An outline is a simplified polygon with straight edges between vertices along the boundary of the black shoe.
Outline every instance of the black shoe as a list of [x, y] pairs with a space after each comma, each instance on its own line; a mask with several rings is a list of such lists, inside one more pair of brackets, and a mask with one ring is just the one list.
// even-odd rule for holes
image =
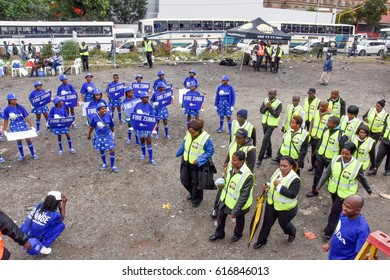
[[278, 163], [279, 163], [279, 159], [277, 158], [272, 158], [272, 161]]
[[199, 206], [201, 202], [196, 202], [198, 203], [192, 203], [192, 207], [194, 207], [194, 208]]
[[295, 235], [289, 235], [288, 240], [288, 242], [293, 242], [295, 238]]
[[383, 176], [390, 176], [390, 170], [386, 171], [383, 173]]
[[306, 197], [310, 197], [309, 198], [311, 197], [318, 196], [318, 192], [316, 191], [311, 191], [307, 193], [306, 192]]
[[257, 242], [253, 245], [253, 249], [258, 249], [262, 247], [262, 246], [266, 244], [266, 243]]
[[315, 167], [313, 166], [307, 170], [310, 172], [315, 170]]
[[261, 160], [257, 160], [256, 163], [259, 167], [260, 166], [262, 162]]
[[216, 210], [215, 209], [213, 210], [212, 211], [210, 215], [212, 219], [216, 219], [218, 214]]
[[191, 194], [188, 194], [186, 197], [187, 200], [191, 200], [192, 196], [191, 198]]
[[271, 156], [272, 155], [265, 154], [263, 158], [264, 159], [270, 158]]
[[237, 242], [242, 236], [243, 235], [237, 236], [238, 235], [233, 235], [231, 238], [231, 242]]
[[223, 236], [213, 235], [209, 237], [209, 241], [215, 241], [219, 239], [223, 239], [225, 237]]
[[376, 169], [372, 169], [367, 172], [367, 176], [373, 176], [377, 174], [377, 169], [375, 168]]

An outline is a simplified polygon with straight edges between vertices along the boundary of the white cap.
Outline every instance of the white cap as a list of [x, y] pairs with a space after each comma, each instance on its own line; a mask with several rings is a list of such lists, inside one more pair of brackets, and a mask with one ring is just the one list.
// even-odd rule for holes
[[51, 195], [55, 197], [57, 201], [58, 200], [62, 200], [61, 193], [62, 192], [56, 191], [51, 191], [47, 194], [50, 195]]

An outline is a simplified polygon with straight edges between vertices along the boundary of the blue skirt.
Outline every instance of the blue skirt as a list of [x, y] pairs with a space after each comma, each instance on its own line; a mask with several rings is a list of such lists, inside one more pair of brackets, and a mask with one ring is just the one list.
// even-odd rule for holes
[[93, 138], [92, 141], [92, 142], [94, 149], [101, 151], [101, 150], [106, 151], [110, 150], [115, 148], [115, 143], [111, 133], [110, 133], [106, 135], [99, 135], [95, 133]]
[[116, 99], [112, 100], [112, 98], [109, 102], [109, 105], [112, 107], [118, 107], [122, 105], [122, 101], [120, 99]]
[[184, 111], [184, 115], [188, 116], [189, 114], [189, 116], [194, 117], [199, 116], [199, 110], [195, 110], [187, 109]]
[[220, 100], [217, 107], [218, 108], [217, 111], [219, 116], [231, 116], [232, 114], [231, 110], [231, 106], [229, 104], [227, 100]]
[[64, 134], [69, 133], [70, 128], [68, 127], [65, 127], [61, 128], [57, 128], [51, 129], [51, 132], [55, 135], [60, 135]]
[[167, 107], [162, 107], [164, 108], [157, 108], [155, 109], [155, 113], [157, 117], [158, 120], [162, 120], [170, 118], [169, 117], [169, 112]]
[[135, 135], [139, 137], [140, 138], [144, 138], [144, 139], [148, 137], [146, 136], [153, 134], [149, 131], [146, 131], [142, 130], [143, 131], [137, 130], [135, 130]]
[[29, 130], [29, 129], [25, 120], [24, 119], [20, 121], [11, 121], [10, 126], [10, 131], [12, 132], [16, 132], [25, 131]]
[[31, 112], [31, 113], [38, 114], [42, 114], [48, 112], [49, 112], [49, 110], [47, 106], [45, 105], [46, 106], [42, 106], [37, 108], [33, 108]]

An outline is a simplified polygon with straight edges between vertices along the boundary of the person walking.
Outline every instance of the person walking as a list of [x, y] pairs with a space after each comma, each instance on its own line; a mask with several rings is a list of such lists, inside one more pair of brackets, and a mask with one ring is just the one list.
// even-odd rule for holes
[[80, 56], [82, 61], [83, 69], [84, 73], [85, 71], [89, 72], [89, 61], [88, 63], [89, 58], [89, 54], [88, 47], [84, 41], [83, 41], [80, 46], [79, 49]]
[[244, 109], [241, 109], [237, 111], [237, 120], [233, 120], [232, 124], [232, 128], [230, 140], [230, 143], [234, 141], [236, 137], [235, 135], [238, 129], [243, 128], [248, 132], [248, 136], [252, 139], [253, 146], [256, 146], [257, 141], [256, 140], [256, 127], [246, 119], [248, 119], [248, 110]]
[[377, 171], [381, 164], [384, 158], [386, 157], [385, 167], [383, 175], [386, 176], [390, 176], [390, 119], [388, 116], [386, 122], [383, 132], [380, 145], [379, 145], [376, 157], [375, 162], [372, 169], [368, 172], [368, 175], [376, 175]]
[[346, 103], [340, 96], [339, 90], [336, 89], [331, 91], [331, 95], [328, 99], [327, 101], [329, 102], [329, 107], [332, 111], [332, 114], [340, 118], [346, 115]]
[[197, 54], [198, 43], [196, 39], [193, 39], [193, 43], [191, 49], [191, 54], [194, 56], [198, 55]]
[[[286, 113], [282, 124], [282, 132], [284, 133], [288, 131], [290, 127], [291, 119], [292, 121], [293, 116], [301, 116], [304, 120], [305, 118], [305, 112], [303, 107], [299, 104], [300, 102], [300, 97], [298, 96], [293, 96], [292, 99], [292, 104], [288, 104], [286, 109]], [[302, 123], [300, 127], [305, 128], [305, 123]]]
[[[40, 125], [41, 117], [42, 113], [47, 123], [48, 118], [48, 114], [49, 110], [47, 104], [43, 106], [37, 107], [33, 107], [31, 113], [35, 114], [36, 118], [36, 131], [39, 136], [40, 133]], [[37, 82], [34, 82], [34, 86], [35, 90], [32, 91], [29, 96], [29, 100], [45, 94], [45, 90], [43, 89], [42, 88], [43, 84], [39, 81], [35, 81]]]
[[354, 105], [352, 105], [347, 108], [347, 115], [342, 116], [340, 120], [340, 128], [343, 132], [348, 138], [349, 142], [351, 140], [352, 136], [357, 134], [358, 129], [362, 124], [362, 122], [357, 116], [359, 112], [359, 108]]
[[329, 80], [330, 76], [330, 72], [332, 71], [332, 57], [331, 53], [327, 53], [326, 55], [326, 59], [323, 66], [323, 71], [319, 81], [321, 85], [328, 85]]
[[362, 124], [359, 128], [357, 132], [357, 134], [352, 135], [352, 136], [350, 141], [355, 144], [357, 148], [354, 154], [354, 157], [362, 163], [363, 172], [364, 171], [366, 171], [370, 165], [371, 164], [375, 164], [375, 140], [370, 137], [370, 132], [368, 126]]
[[219, 117], [219, 127], [217, 131], [218, 133], [222, 133], [223, 128], [224, 119], [226, 116], [227, 120], [229, 134], [231, 134], [232, 121], [231, 118], [232, 112], [233, 112], [236, 99], [236, 95], [233, 86], [229, 84], [230, 77], [226, 75], [222, 77], [222, 84], [217, 87], [216, 94], [214, 105]]
[[308, 131], [310, 129], [310, 125], [312, 120], [313, 120], [314, 115], [319, 108], [320, 103], [321, 101], [320, 99], [316, 97], [316, 89], [314, 88], [310, 88], [307, 93], [309, 97], [306, 97], [304, 101], [305, 121], [305, 127]]
[[156, 140], [159, 139], [159, 124], [161, 119], [163, 122], [166, 139], [170, 140], [171, 138], [169, 134], [169, 125], [168, 127], [169, 113], [168, 106], [160, 107], [159, 106], [159, 102], [157, 101], [157, 97], [159, 94], [163, 94], [165, 92], [166, 84], [160, 81], [157, 85], [157, 91], [155, 91], [150, 99], [151, 102], [154, 108], [155, 113], [154, 114], [157, 118], [157, 122], [155, 132], [156, 132], [155, 137]]
[[149, 68], [152, 68], [153, 66], [152, 56], [154, 49], [153, 43], [146, 37], [144, 37], [144, 45], [146, 57], [147, 61], [149, 65]]

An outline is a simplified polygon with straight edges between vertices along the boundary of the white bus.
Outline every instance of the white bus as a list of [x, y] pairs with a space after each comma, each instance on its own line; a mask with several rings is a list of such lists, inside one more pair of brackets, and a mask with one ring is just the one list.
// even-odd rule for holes
[[79, 42], [85, 41], [88, 46], [95, 46], [96, 42], [99, 42], [103, 50], [109, 50], [111, 41], [113, 37], [114, 22], [82, 22], [60, 21], [0, 21], [0, 42], [6, 41], [11, 44], [15, 43], [18, 47], [23, 40], [26, 44], [31, 43], [34, 45], [39, 46], [47, 44], [50, 40], [54, 46], [64, 41], [73, 39]]
[[114, 37], [117, 43], [121, 43], [125, 42], [130, 39], [135, 39], [137, 34], [135, 30], [131, 28], [114, 28]]
[[225, 45], [229, 45], [236, 44], [240, 39], [228, 36], [225, 37], [225, 31], [232, 28], [242, 25], [248, 22], [248, 20], [240, 19], [185, 19], [168, 19], [154, 18], [152, 19], [139, 20], [139, 33], [151, 39], [156, 39], [164, 41], [171, 40], [171, 45], [176, 46], [191, 42], [192, 39], [205, 39], [209, 38], [211, 41], [215, 41], [219, 38], [223, 39]]
[[291, 34], [291, 40], [290, 47], [292, 48], [305, 42], [312, 39], [319, 39], [324, 38], [324, 42], [336, 41], [338, 49], [345, 49], [346, 45], [352, 45], [355, 34], [355, 28], [353, 25], [341, 24], [313, 23], [286, 22], [276, 21], [271, 21], [268, 23], [286, 33]]
[[378, 41], [379, 40], [385, 40], [386, 42], [386, 44], [390, 44], [390, 28], [382, 28], [379, 33]]

